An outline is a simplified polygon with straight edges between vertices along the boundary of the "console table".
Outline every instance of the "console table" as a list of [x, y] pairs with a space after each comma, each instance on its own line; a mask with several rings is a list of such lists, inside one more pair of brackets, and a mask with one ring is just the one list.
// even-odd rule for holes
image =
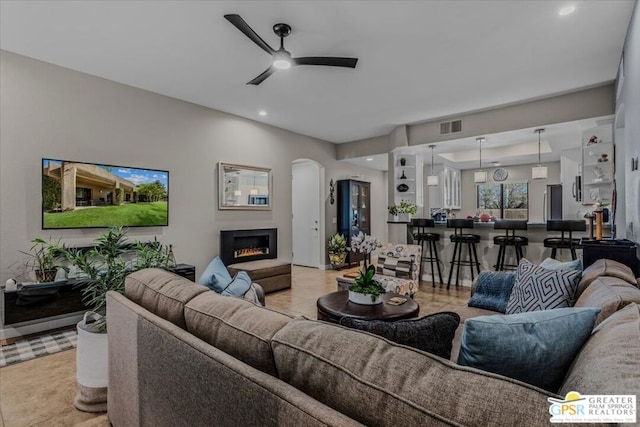
[[592, 240], [583, 238], [581, 242], [583, 253], [583, 266], [585, 268], [592, 264], [597, 260], [603, 258], [614, 260], [626, 265], [635, 273], [637, 277], [640, 276], [640, 261], [638, 258], [637, 245], [631, 241], [626, 239], [610, 240], [612, 239]]
[[195, 266], [187, 264], [180, 263], [174, 267], [170, 267], [166, 270], [173, 272], [173, 273], [186, 278], [194, 282], [196, 281], [196, 275]]

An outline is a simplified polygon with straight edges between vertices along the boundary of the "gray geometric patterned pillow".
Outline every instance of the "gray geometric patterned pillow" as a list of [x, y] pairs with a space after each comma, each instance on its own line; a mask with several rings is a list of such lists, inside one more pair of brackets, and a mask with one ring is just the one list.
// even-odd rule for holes
[[581, 271], [573, 270], [549, 270], [535, 265], [523, 258], [518, 266], [515, 283], [512, 290], [506, 310], [506, 314], [510, 314], [566, 307], [572, 307], [575, 303], [575, 295], [578, 283], [581, 277]]

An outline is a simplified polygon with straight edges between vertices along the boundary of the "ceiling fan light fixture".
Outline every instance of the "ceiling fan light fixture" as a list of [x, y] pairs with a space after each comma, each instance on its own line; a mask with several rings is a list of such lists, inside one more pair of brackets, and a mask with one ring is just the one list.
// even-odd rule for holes
[[292, 65], [291, 55], [285, 50], [280, 50], [275, 52], [273, 56], [273, 66], [278, 69], [289, 69]]

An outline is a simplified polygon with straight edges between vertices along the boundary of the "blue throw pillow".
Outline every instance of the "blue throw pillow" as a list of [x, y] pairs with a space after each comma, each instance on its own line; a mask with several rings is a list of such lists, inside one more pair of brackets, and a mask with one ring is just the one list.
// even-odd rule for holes
[[573, 360], [591, 334], [599, 308], [586, 307], [584, 308], [567, 308], [510, 315], [481, 316], [465, 320], [461, 341], [458, 364], [472, 367], [499, 374], [525, 382], [553, 392], [558, 390]]
[[513, 286], [515, 282], [515, 272], [498, 272], [482, 271], [478, 277], [473, 295], [469, 301], [467, 306], [481, 308], [496, 311], [501, 313], [505, 313], [506, 309]]
[[247, 273], [243, 271], [239, 271], [233, 279], [220, 293], [221, 295], [226, 296], [242, 297], [248, 291], [251, 286], [252, 281]]
[[231, 283], [232, 279], [222, 261], [219, 257], [215, 257], [206, 268], [199, 279], [199, 283], [219, 293], [220, 293]]
[[559, 270], [576, 270], [582, 272], [583, 269], [581, 261], [579, 258], [575, 260], [566, 262], [562, 262], [552, 258], [546, 258], [539, 266], [546, 269], [558, 271]]

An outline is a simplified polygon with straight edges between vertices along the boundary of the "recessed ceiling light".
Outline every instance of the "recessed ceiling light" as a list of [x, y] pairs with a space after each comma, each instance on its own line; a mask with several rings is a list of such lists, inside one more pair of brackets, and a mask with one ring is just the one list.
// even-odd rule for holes
[[266, 116], [267, 114], [267, 112], [263, 110], [262, 110], [257, 113], [261, 116]]
[[560, 9], [558, 13], [561, 17], [562, 16], [568, 15], [572, 13], [576, 10], [576, 7], [574, 5], [570, 5]]
[[370, 157], [366, 158], [366, 161], [373, 161], [374, 159]]

